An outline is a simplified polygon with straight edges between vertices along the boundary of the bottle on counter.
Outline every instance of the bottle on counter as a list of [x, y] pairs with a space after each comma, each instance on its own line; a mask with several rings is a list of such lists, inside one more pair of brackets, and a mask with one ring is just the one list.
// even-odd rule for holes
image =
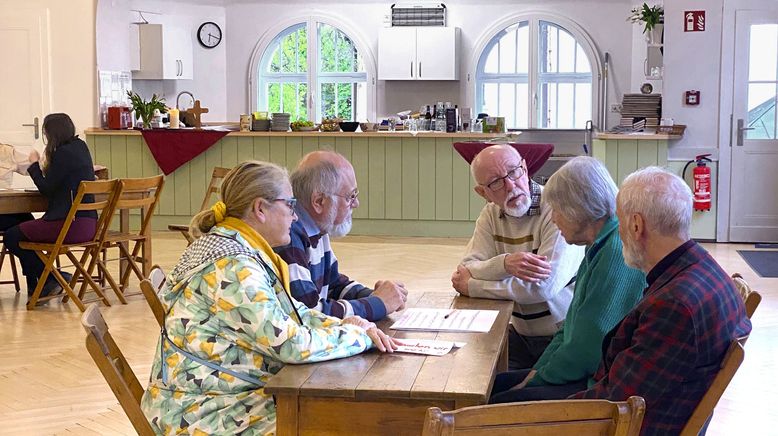
[[457, 130], [457, 117], [455, 108], [447, 108], [445, 111], [445, 131], [448, 133], [455, 133]]
[[423, 130], [432, 130], [432, 115], [431, 110], [429, 105], [427, 105], [426, 108], [426, 112], [424, 116], [424, 119]]
[[443, 102], [438, 102], [435, 113], [435, 131], [440, 132], [446, 132], [446, 122], [445, 107]]

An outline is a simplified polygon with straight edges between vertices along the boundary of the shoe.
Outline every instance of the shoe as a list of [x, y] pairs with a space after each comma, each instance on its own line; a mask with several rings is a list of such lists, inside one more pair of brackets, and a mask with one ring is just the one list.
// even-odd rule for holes
[[[53, 276], [49, 276], [39, 298], [57, 295], [61, 294], [64, 290], [60, 284]], [[72, 279], [72, 274], [64, 271], [60, 272], [67, 283]]]

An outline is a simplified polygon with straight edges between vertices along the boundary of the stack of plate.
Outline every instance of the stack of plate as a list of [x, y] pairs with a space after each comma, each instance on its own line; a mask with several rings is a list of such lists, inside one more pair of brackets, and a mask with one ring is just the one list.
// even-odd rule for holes
[[270, 129], [272, 131], [280, 131], [285, 132], [289, 130], [290, 122], [290, 113], [272, 113], [272, 119]]

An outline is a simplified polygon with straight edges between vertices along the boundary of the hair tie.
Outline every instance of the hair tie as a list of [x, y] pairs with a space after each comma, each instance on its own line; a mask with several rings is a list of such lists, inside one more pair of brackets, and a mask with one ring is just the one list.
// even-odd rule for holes
[[226, 204], [221, 201], [217, 201], [211, 208], [214, 214], [216, 223], [222, 222], [225, 218], [227, 210]]

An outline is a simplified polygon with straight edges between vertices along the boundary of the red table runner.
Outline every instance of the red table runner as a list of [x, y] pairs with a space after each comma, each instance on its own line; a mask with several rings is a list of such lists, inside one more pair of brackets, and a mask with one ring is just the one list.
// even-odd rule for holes
[[[525, 160], [529, 177], [533, 176], [543, 165], [548, 159], [554, 151], [554, 144], [548, 144], [510, 143], [520, 154]], [[477, 154], [485, 148], [495, 144], [491, 143], [475, 142], [458, 142], [453, 144], [454, 148], [469, 164]]]
[[227, 134], [229, 131], [199, 130], [156, 129], [140, 131], [152, 155], [165, 175], [168, 175], [204, 151]]

